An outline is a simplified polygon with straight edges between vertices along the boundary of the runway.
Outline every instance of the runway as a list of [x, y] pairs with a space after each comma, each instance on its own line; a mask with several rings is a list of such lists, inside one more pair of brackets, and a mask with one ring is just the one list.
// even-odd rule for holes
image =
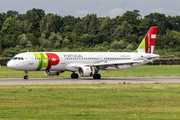
[[99, 80], [94, 80], [93, 78], [89, 77], [80, 77], [79, 79], [63, 78], [30, 78], [27, 80], [22, 79], [24, 78], [0, 78], [0, 85], [26, 85], [43, 84], [99, 84], [104, 83], [108, 84], [110, 83], [114, 84], [125, 83], [180, 83], [180, 76], [175, 76], [173, 77], [104, 77]]

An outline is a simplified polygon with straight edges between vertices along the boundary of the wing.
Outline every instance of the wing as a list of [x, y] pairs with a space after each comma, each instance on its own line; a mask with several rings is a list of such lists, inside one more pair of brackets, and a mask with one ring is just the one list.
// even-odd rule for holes
[[106, 66], [119, 65], [131, 65], [135, 63], [140, 63], [144, 61], [142, 60], [137, 61], [131, 60], [127, 60], [125, 61], [107, 61], [93, 64], [90, 66]]
[[74, 65], [76, 68], [84, 66], [89, 67], [89, 66], [98, 67], [98, 66], [102, 68], [102, 67], [106, 67], [111, 66], [115, 67], [119, 69], [118, 66], [119, 65], [129, 65], [133, 66], [134, 63], [141, 63], [145, 61], [143, 60], [137, 60], [139, 61], [131, 60], [122, 61], [122, 59], [120, 62], [120, 60], [116, 61], [106, 61], [98, 63], [90, 64], [76, 64]]

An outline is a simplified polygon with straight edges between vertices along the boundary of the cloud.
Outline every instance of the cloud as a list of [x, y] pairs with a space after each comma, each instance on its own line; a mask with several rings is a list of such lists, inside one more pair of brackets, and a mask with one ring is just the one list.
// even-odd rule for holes
[[79, 10], [75, 12], [75, 15], [85, 15], [89, 13], [90, 13], [90, 11], [84, 10], [79, 11]]
[[115, 18], [116, 16], [121, 15], [124, 11], [124, 9], [122, 8], [116, 8], [114, 9], [113, 9], [109, 11], [106, 12], [106, 15], [112, 17], [110, 18]]
[[164, 13], [166, 13], [167, 11], [171, 11], [170, 10], [164, 9], [160, 7], [150, 10], [153, 12]]
[[167, 9], [164, 9], [160, 7], [159, 7], [155, 9], [150, 10], [153, 12], [156, 12], [170, 15], [180, 15], [180, 12], [175, 11]]

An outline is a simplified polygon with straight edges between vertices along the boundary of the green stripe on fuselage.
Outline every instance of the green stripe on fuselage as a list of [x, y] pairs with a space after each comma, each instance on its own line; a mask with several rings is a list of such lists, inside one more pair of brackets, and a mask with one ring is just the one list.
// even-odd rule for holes
[[47, 53], [41, 53], [43, 57], [42, 58], [42, 67], [46, 69], [48, 66], [48, 58], [46, 54]]
[[40, 69], [41, 59], [40, 60], [41, 57], [39, 53], [33, 53], [36, 59], [38, 59], [38, 66], [36, 70], [40, 70], [41, 68]]
[[48, 61], [49, 63], [48, 59], [48, 56], [44, 53], [32, 53], [34, 54], [36, 59], [38, 59], [38, 66], [36, 70], [41, 70], [42, 67], [46, 69], [48, 66]]

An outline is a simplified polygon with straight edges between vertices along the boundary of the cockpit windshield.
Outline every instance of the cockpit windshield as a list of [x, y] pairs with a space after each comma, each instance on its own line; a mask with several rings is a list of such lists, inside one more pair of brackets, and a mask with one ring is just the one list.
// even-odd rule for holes
[[22, 57], [15, 57], [11, 60], [24, 60], [24, 58]]

